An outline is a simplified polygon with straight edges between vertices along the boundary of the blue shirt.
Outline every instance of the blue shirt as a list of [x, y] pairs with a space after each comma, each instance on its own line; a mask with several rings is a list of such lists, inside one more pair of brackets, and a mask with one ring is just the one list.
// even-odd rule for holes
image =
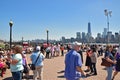
[[80, 78], [81, 77], [81, 73], [76, 70], [76, 66], [80, 66], [81, 68], [82, 64], [81, 57], [79, 53], [78, 54], [75, 50], [71, 50], [66, 54], [65, 61], [65, 77], [69, 80], [75, 80]]
[[105, 58], [108, 57], [112, 60], [114, 60], [114, 57], [111, 52], [107, 51], [105, 53]]
[[[30, 57], [32, 61], [32, 64], [34, 64], [38, 56], [39, 56], [39, 57], [35, 65], [36, 66], [43, 66], [43, 62], [44, 58], [45, 58], [43, 54], [38, 51], [39, 52], [33, 52], [31, 56]], [[40, 57], [39, 55], [40, 53]]]

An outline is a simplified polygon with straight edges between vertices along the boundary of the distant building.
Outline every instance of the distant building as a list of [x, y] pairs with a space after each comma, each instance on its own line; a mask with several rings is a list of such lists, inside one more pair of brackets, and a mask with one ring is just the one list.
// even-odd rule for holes
[[104, 28], [103, 34], [103, 38], [105, 38], [107, 35], [107, 28]]
[[97, 36], [97, 38], [101, 38], [102, 37], [101, 33], [98, 33]]
[[115, 42], [119, 42], [119, 33], [117, 32], [115, 32], [115, 36], [114, 39], [115, 37]]
[[76, 34], [76, 38], [79, 39], [81, 39], [81, 35], [80, 32], [77, 32]]
[[88, 22], [88, 32], [86, 38], [88, 43], [92, 42], [91, 39], [92, 41], [92, 37], [91, 28], [91, 24], [92, 23]]
[[117, 32], [115, 32], [115, 38], [118, 38], [119, 37], [119, 33]]
[[72, 36], [70, 40], [71, 40], [71, 42], [72, 44], [75, 40]]
[[86, 42], [86, 36], [85, 32], [82, 32], [82, 41], [83, 43]]
[[120, 32], [119, 30], [119, 34], [120, 36]]
[[62, 37], [62, 42], [65, 43], [66, 41], [65, 37], [63, 35]]
[[90, 36], [92, 36], [91, 29], [91, 24], [92, 23], [88, 22], [88, 34], [87, 32], [88, 36], [92, 37]]
[[108, 38], [108, 42], [110, 42], [112, 38], [112, 32], [110, 30], [108, 33], [107, 31]]

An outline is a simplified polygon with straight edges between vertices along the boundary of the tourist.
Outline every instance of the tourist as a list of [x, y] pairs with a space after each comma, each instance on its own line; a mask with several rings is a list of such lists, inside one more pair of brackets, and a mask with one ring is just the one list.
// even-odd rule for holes
[[51, 44], [51, 58], [55, 57], [55, 45], [53, 44]]
[[[43, 80], [43, 61], [45, 57], [44, 56], [43, 53], [40, 52], [40, 46], [38, 46], [35, 48], [35, 50], [30, 57], [33, 65], [35, 62], [37, 60], [36, 64], [35, 64], [35, 70], [33, 70], [33, 73], [34, 75], [33, 75], [33, 80], [37, 80], [37, 76], [39, 76], [39, 80]], [[38, 59], [37, 59], [38, 58]]]
[[115, 65], [115, 72], [114, 72], [112, 80], [114, 80], [115, 76], [119, 73], [117, 72], [120, 72], [120, 46], [115, 56], [116, 61], [117, 61]]
[[66, 80], [79, 80], [83, 74], [85, 77], [86, 75], [82, 69], [82, 62], [81, 57], [78, 52], [77, 52], [79, 48], [77, 43], [74, 43], [72, 46], [72, 50], [71, 50], [66, 54], [65, 59], [65, 76]]
[[26, 52], [24, 51], [23, 50], [21, 56], [22, 54], [22, 59], [23, 63], [22, 61], [24, 69], [23, 72], [25, 74], [25, 78], [28, 79], [29, 79], [29, 70], [28, 61], [26, 56]]
[[97, 61], [97, 57], [96, 48], [92, 48], [91, 51], [92, 49], [92, 53], [90, 54], [91, 62], [90, 70], [91, 70], [90, 74], [97, 75], [96, 65]]
[[59, 56], [60, 54], [60, 45], [61, 44], [57, 43], [56, 47], [55, 51], [56, 49], [56, 56]]
[[51, 46], [49, 44], [48, 46], [45, 51], [46, 51], [46, 58], [49, 58], [47, 59], [51, 58], [51, 54], [50, 56], [51, 52]]
[[8, 58], [10, 62], [10, 67], [12, 74], [13, 80], [22, 80], [22, 73], [23, 69], [22, 60], [21, 51], [22, 53], [22, 48], [20, 46], [16, 46], [14, 47], [13, 48], [13, 53], [9, 53]]
[[[113, 48], [110, 44], [109, 46], [106, 47], [105, 58], [107, 61], [113, 63], [111, 64], [116, 64], [116, 60], [115, 62], [114, 57], [111, 52], [112, 52]], [[111, 80], [112, 79], [112, 75], [113, 65], [112, 66], [106, 67], [107, 73], [107, 75], [106, 80]]]
[[86, 59], [85, 66], [87, 66], [87, 70], [86, 68], [85, 72], [89, 72], [90, 71], [91, 61], [90, 56], [89, 56], [91, 52], [90, 47], [86, 52]]
[[83, 64], [83, 53], [81, 47], [82, 46], [79, 46], [79, 50], [77, 52], [80, 54], [82, 62]]
[[61, 52], [61, 56], [64, 56], [64, 45], [62, 44], [60, 48]]

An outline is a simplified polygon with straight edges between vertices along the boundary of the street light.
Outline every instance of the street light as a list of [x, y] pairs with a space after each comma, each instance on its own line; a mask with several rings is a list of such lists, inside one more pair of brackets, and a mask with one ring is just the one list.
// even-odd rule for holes
[[104, 11], [105, 13], [106, 18], [107, 16], [107, 23], [108, 33], [107, 31], [108, 35], [108, 40], [107, 40], [109, 44], [109, 17], [113, 16], [112, 15], [112, 11], [108, 11], [106, 8]]
[[47, 46], [48, 44], [49, 39], [48, 41], [48, 35], [49, 31], [47, 30], [46, 29], [47, 35]]
[[23, 41], [24, 37], [22, 37], [22, 41], [21, 45], [23, 46]]
[[11, 19], [9, 23], [10, 29], [10, 48], [11, 50], [12, 40], [12, 31], [13, 21]]

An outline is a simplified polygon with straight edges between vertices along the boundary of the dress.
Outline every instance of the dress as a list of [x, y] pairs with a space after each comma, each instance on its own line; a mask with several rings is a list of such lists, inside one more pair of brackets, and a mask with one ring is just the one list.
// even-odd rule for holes
[[85, 66], [90, 66], [91, 64], [91, 59], [88, 52], [87, 51], [86, 60]]

